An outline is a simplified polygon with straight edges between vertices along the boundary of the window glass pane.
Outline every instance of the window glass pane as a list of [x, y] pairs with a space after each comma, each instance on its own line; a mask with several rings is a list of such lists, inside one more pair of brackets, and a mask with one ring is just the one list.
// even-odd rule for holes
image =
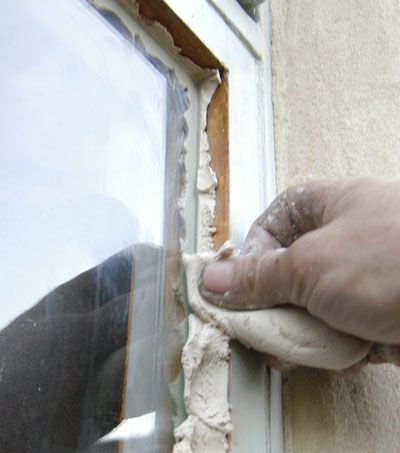
[[[168, 401], [169, 391], [157, 364], [161, 341], [165, 341], [163, 309], [171, 269], [165, 249], [177, 253], [178, 239], [177, 217], [172, 208], [179, 190], [174, 180], [179, 177], [180, 168], [172, 171], [181, 144], [176, 138], [178, 128], [184, 131], [183, 114], [187, 107], [187, 98], [174, 87], [170, 73], [138, 47], [123, 26], [119, 31], [106, 20], [115, 17], [77, 0], [43, 0], [36, 2], [6, 0], [0, 33], [0, 99], [0, 238], [0, 401], [6, 415], [0, 421], [0, 451], [68, 451], [86, 448], [118, 424], [123, 412], [136, 421], [138, 440], [153, 436], [157, 429], [167, 431], [167, 439], [172, 437], [172, 410], [169, 402], [161, 416], [157, 401]], [[156, 390], [161, 395], [156, 402], [151, 394]], [[135, 387], [143, 394], [135, 400]]]

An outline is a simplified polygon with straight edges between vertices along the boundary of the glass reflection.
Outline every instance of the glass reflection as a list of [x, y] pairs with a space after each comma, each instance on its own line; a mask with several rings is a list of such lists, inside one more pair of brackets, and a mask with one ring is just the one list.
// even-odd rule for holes
[[[3, 411], [0, 427], [0, 451], [14, 452], [83, 451], [118, 424], [123, 403], [124, 372], [130, 307], [143, 291], [149, 300], [147, 319], [150, 326], [159, 300], [159, 287], [153, 288], [159, 274], [164, 231], [164, 195], [166, 158], [167, 80], [143, 55], [89, 6], [77, 0], [41, 0], [40, 4], [23, 0], [5, 0], [0, 31], [0, 95], [2, 102], [0, 113], [0, 289], [0, 401]], [[89, 448], [101, 452], [103, 443]]]

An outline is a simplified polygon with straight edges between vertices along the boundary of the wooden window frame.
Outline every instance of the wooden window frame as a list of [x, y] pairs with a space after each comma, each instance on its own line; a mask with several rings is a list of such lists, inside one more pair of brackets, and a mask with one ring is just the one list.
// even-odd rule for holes
[[[183, 2], [179, 0], [117, 0], [161, 46], [199, 82], [212, 71], [219, 73], [221, 81], [208, 106], [206, 130], [211, 158], [211, 165], [217, 176], [214, 243], [217, 248], [231, 237], [237, 244], [242, 241], [251, 223], [275, 196], [275, 170], [273, 140], [268, 1], [259, 7], [256, 20], [247, 14], [235, 0], [194, 0]], [[231, 453], [238, 453], [250, 451], [263, 453], [283, 451], [283, 436], [280, 373], [266, 369], [259, 356], [251, 353], [240, 345], [232, 344], [230, 380], [230, 394], [234, 429], [231, 438]], [[241, 114], [249, 115], [244, 120]]]

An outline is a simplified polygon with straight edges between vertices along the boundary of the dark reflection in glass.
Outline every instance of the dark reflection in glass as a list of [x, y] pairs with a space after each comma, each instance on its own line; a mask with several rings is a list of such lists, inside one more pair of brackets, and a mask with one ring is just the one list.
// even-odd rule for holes
[[[174, 290], [180, 270], [178, 249], [184, 225], [175, 205], [183, 184], [183, 151], [186, 132], [184, 113], [188, 107], [186, 94], [173, 73], [147, 54], [116, 14], [104, 8], [97, 11], [86, 2], [78, 0], [41, 0], [40, 4], [23, 0], [5, 0], [0, 45], [0, 95], [2, 99], [0, 147], [0, 401], [2, 412], [0, 423], [0, 452], [162, 452], [171, 450], [179, 396], [179, 353], [183, 341]], [[125, 422], [120, 431], [112, 431], [121, 421]]]
[[0, 334], [1, 368], [0, 399], [4, 414], [0, 422], [0, 451], [9, 452], [38, 451], [56, 451], [63, 448], [75, 448], [91, 444], [118, 424], [121, 407], [126, 348], [128, 313], [129, 303], [132, 296], [131, 281], [134, 257], [132, 247], [116, 255], [92, 269], [61, 285], [6, 327]]

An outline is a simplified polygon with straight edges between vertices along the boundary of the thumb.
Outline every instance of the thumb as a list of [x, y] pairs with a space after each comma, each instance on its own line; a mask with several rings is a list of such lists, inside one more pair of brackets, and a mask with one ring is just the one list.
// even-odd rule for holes
[[267, 308], [288, 303], [306, 307], [310, 293], [323, 272], [324, 253], [321, 252], [321, 240], [324, 234], [325, 227], [309, 233], [298, 239], [288, 247], [267, 250], [263, 252], [245, 254], [234, 257], [212, 262], [205, 266], [202, 275], [201, 291], [206, 299], [220, 306], [231, 309], [254, 309]]
[[286, 303], [288, 302], [288, 289], [287, 285], [288, 279], [285, 275], [288, 271], [287, 261], [288, 249], [280, 248], [272, 250], [268, 250], [262, 254], [248, 254], [212, 262], [206, 265], [203, 271], [201, 290], [206, 299], [215, 304], [230, 309], [252, 309], [265, 308]]

